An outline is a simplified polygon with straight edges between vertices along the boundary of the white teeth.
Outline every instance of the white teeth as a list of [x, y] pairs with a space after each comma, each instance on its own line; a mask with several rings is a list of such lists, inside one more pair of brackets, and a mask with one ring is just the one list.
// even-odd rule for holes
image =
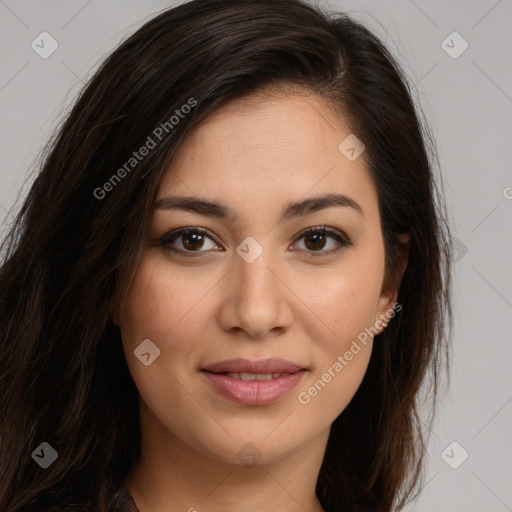
[[269, 374], [256, 374], [256, 380], [272, 380], [272, 374], [268, 373]]
[[267, 373], [263, 374], [245, 373], [227, 372], [226, 375], [232, 378], [240, 380], [249, 381], [257, 380], [262, 381], [280, 377], [283, 374], [279, 373], [271, 373], [273, 374]]

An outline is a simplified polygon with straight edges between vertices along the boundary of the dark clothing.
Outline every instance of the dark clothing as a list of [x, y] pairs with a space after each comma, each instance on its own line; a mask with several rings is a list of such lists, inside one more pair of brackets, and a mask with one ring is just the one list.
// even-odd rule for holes
[[124, 487], [120, 487], [113, 498], [112, 503], [111, 512], [139, 512], [139, 511], [132, 497]]

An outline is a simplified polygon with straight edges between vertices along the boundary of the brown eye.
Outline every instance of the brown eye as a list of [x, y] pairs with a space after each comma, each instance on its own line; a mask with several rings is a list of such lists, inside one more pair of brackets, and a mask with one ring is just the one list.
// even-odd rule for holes
[[325, 233], [317, 232], [318, 233], [307, 234], [305, 237], [305, 243], [306, 247], [310, 250], [320, 250], [324, 248], [326, 242], [326, 238]]
[[[169, 233], [162, 237], [159, 242], [166, 251], [180, 254], [186, 256], [200, 256], [201, 254], [217, 247], [216, 243], [212, 239], [205, 230], [198, 228], [183, 228]], [[209, 243], [211, 247], [207, 247]]]
[[194, 250], [199, 249], [203, 246], [204, 242], [204, 235], [200, 233], [190, 232], [184, 235], [181, 235], [182, 239], [182, 245], [188, 250]]
[[[304, 250], [310, 257], [325, 256], [333, 254], [342, 248], [350, 246], [353, 242], [345, 235], [329, 229], [326, 229], [324, 225], [323, 227], [314, 228], [310, 228], [302, 234], [299, 238], [304, 240]], [[333, 240], [335, 242], [326, 250], [322, 250], [329, 244], [329, 240]]]

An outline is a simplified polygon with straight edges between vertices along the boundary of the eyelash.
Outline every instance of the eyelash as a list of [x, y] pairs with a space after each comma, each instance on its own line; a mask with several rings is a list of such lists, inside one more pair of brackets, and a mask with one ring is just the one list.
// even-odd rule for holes
[[[327, 229], [325, 225], [321, 227], [315, 227], [309, 228], [301, 233], [297, 239], [298, 240], [309, 235], [319, 233], [330, 236], [336, 240], [339, 245], [334, 249], [326, 251], [321, 250], [317, 251], [307, 251], [308, 257], [314, 258], [327, 256], [335, 253], [344, 248], [352, 245], [353, 241], [335, 231]], [[208, 251], [183, 251], [179, 249], [170, 248], [169, 244], [177, 239], [182, 235], [186, 233], [192, 233], [204, 235], [211, 239], [215, 242], [206, 230], [196, 227], [187, 227], [175, 230], [165, 235], [158, 240], [159, 245], [163, 247], [166, 252], [171, 252], [178, 255], [186, 257], [196, 257], [200, 256], [202, 252]]]

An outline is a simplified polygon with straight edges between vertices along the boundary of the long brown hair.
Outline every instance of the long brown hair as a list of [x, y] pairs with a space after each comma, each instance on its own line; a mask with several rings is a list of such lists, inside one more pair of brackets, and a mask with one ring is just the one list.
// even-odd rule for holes
[[[332, 14], [298, 0], [195, 0], [161, 12], [120, 45], [102, 64], [84, 88], [64, 123], [44, 151], [41, 167], [2, 247], [0, 282], [0, 510], [12, 512], [86, 510], [109, 510], [113, 494], [136, 464], [141, 451], [137, 390], [127, 368], [118, 328], [111, 322], [111, 310], [125, 297], [138, 262], [162, 173], [186, 134], [225, 102], [265, 87], [293, 86], [319, 95], [348, 121], [352, 130], [366, 146], [365, 157], [377, 190], [386, 256], [386, 278], [399, 286], [398, 303], [403, 307], [375, 343], [367, 372], [353, 400], [333, 423], [316, 490], [324, 510], [387, 512], [400, 509], [420, 486], [428, 425], [420, 422], [420, 390], [425, 389], [434, 413], [442, 368], [448, 368], [449, 342], [452, 330], [450, 260], [450, 232], [443, 196], [436, 182], [437, 156], [430, 132], [399, 65], [375, 35], [343, 13]], [[58, 459], [44, 471], [30, 455], [41, 442], [48, 442], [58, 453]], [[401, 233], [411, 234], [408, 265], [400, 281], [396, 240]], [[130, 159], [151, 137], [156, 144], [149, 153], [134, 164]], [[162, 137], [156, 141], [156, 128], [160, 127]]]

